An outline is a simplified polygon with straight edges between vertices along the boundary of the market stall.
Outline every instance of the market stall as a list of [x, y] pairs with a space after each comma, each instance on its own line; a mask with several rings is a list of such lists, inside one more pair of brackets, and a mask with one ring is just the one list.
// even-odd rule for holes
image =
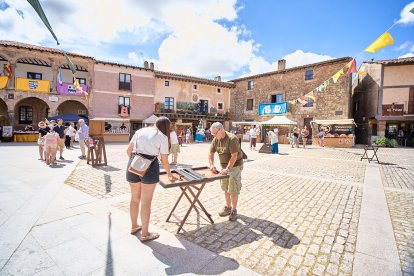
[[[253, 127], [255, 126], [259, 127], [260, 122], [254, 121], [241, 121], [239, 122], [232, 122], [232, 126], [235, 128], [233, 132], [235, 132], [236, 136], [242, 140], [243, 141], [250, 141], [250, 136], [249, 132], [251, 128], [255, 128]], [[261, 132], [257, 137], [257, 141], [261, 141]]]
[[297, 123], [291, 120], [284, 116], [278, 115], [276, 116], [275, 116], [269, 120], [260, 122], [262, 126], [262, 133], [266, 133], [270, 130], [272, 130], [277, 127], [279, 131], [278, 140], [279, 138], [279, 144], [289, 144], [289, 141], [288, 136], [289, 132], [293, 127], [297, 125]]
[[105, 128], [104, 137], [105, 142], [128, 142], [129, 140], [130, 128], [130, 120], [127, 118], [108, 118], [96, 117], [92, 119], [89, 120], [92, 121], [103, 121], [105, 122], [104, 127]]
[[156, 121], [159, 118], [155, 115], [151, 115], [151, 116], [143, 120], [144, 127], [145, 126], [147, 126], [154, 125]]
[[311, 122], [313, 137], [312, 141], [314, 145], [318, 145], [319, 137], [318, 139], [318, 134], [321, 129], [324, 133], [324, 145], [330, 147], [348, 148], [354, 146], [354, 130], [355, 124], [353, 119], [343, 119], [339, 120], [315, 120]]
[[16, 131], [14, 132], [13, 133], [13, 141], [16, 142], [37, 142], [39, 135], [37, 131]]

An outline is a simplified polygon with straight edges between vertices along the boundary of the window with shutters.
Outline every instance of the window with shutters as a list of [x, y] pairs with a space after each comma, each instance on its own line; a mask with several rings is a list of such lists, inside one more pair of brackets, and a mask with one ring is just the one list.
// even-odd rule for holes
[[247, 111], [252, 111], [253, 109], [253, 99], [247, 99], [246, 108]]

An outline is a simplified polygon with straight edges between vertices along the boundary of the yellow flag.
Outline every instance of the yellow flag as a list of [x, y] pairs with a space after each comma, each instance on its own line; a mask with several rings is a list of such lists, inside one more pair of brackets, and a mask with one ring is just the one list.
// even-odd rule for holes
[[343, 75], [343, 69], [342, 69], [336, 73], [332, 76], [333, 82], [336, 83], [340, 76]]
[[370, 45], [364, 50], [367, 52], [369, 52], [374, 53], [383, 48], [391, 44], [395, 44], [394, 43], [392, 36], [387, 32], [385, 32]]
[[307, 98], [309, 98], [315, 101], [316, 98], [312, 95], [311, 94], [311, 93], [307, 94], [304, 96]]
[[358, 76], [359, 75], [363, 75], [367, 74], [367, 72], [361, 71], [357, 71]]

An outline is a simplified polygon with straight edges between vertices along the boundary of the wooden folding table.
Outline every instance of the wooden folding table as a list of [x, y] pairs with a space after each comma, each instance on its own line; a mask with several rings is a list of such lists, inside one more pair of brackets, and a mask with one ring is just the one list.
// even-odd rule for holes
[[224, 179], [230, 177], [227, 175], [215, 174], [211, 172], [208, 167], [200, 167], [191, 169], [205, 177], [199, 180], [188, 181], [181, 178], [179, 174], [175, 170], [171, 170], [172, 174], [180, 179], [173, 182], [169, 180], [167, 175], [164, 171], [160, 175], [160, 180], [159, 182], [162, 187], [167, 189], [170, 188], [178, 187], [181, 189], [181, 193], [166, 220], [168, 222], [183, 197], [187, 198], [190, 204], [188, 209], [178, 228], [177, 235], [181, 230], [191, 211], [194, 209], [198, 212], [196, 204], [205, 214], [213, 225], [214, 222], [211, 216], [207, 211], [203, 205], [200, 200], [200, 195], [204, 188], [206, 184], [220, 179]]

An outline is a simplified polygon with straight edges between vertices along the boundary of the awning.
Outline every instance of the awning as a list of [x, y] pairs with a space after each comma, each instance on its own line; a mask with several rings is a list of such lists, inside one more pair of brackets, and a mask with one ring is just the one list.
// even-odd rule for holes
[[53, 120], [58, 121], [56, 120], [61, 119], [65, 122], [78, 122], [80, 118], [81, 119], [85, 120], [85, 122], [88, 122], [88, 118], [83, 117], [72, 113], [66, 113], [68, 114], [56, 115], [58, 116], [48, 117], [49, 122], [50, 121]]
[[269, 120], [260, 122], [260, 124], [265, 125], [297, 125], [297, 122], [295, 122], [291, 120], [284, 116], [275, 116]]
[[336, 120], [314, 120], [310, 122], [313, 123], [327, 125], [347, 125], [354, 124], [354, 120], [352, 119], [340, 119]]
[[232, 122], [232, 126], [241, 125], [256, 125], [260, 124], [260, 122], [254, 121], [243, 121], [239, 122]]
[[124, 122], [128, 122], [131, 120], [128, 118], [119, 118], [113, 117], [115, 118], [101, 117], [96, 117], [92, 119], [89, 119], [95, 121], [95, 120], [106, 121], [111, 121]]
[[143, 123], [146, 124], [155, 124], [155, 123], [158, 118], [157, 116], [153, 115], [151, 115], [151, 116], [143, 120]]

